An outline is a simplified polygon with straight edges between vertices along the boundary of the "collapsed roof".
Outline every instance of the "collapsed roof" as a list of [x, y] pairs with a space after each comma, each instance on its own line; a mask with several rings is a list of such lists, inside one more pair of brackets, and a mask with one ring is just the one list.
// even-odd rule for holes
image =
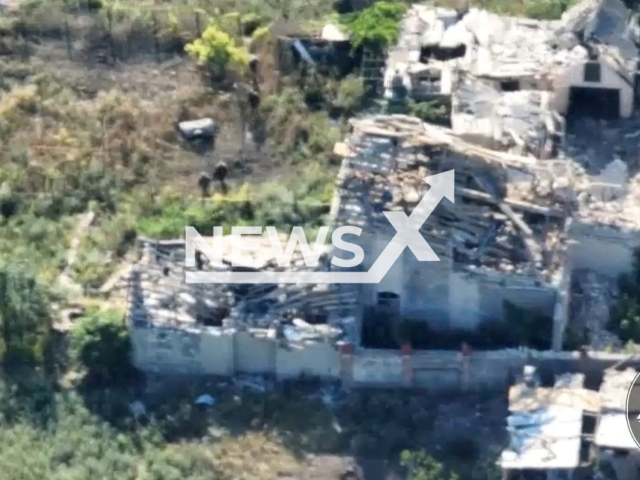
[[[355, 225], [371, 231], [393, 233], [393, 228], [382, 212], [390, 210], [404, 210], [409, 214], [427, 188], [422, 179], [426, 176], [455, 169], [455, 207], [443, 199], [420, 231], [437, 254], [453, 259], [456, 263], [472, 268], [533, 275], [542, 281], [548, 280], [561, 262], [564, 239], [565, 212], [561, 198], [538, 195], [535, 190], [535, 164], [526, 158], [493, 151], [472, 145], [453, 136], [449, 130], [431, 126], [411, 117], [395, 115], [374, 117], [352, 122], [354, 130], [348, 141], [349, 153], [345, 159], [337, 187], [339, 201], [334, 210], [336, 225]], [[518, 172], [522, 174], [519, 195], [515, 194], [513, 178]]]
[[[223, 330], [273, 330], [275, 336], [291, 343], [303, 343], [321, 341], [337, 341], [359, 335], [352, 315], [358, 298], [348, 285], [338, 289], [331, 285], [263, 284], [186, 284], [184, 272], [198, 270], [213, 272], [236, 271], [283, 271], [273, 258], [267, 259], [259, 265], [240, 267], [231, 265], [234, 260], [223, 255], [223, 264], [217, 265], [204, 261], [194, 269], [185, 267], [185, 244], [183, 240], [167, 241], [142, 240], [144, 247], [144, 254], [131, 275], [129, 290], [130, 303], [129, 319], [134, 326], [159, 326], [190, 329], [217, 328]], [[307, 268], [298, 249], [294, 254], [290, 270], [299, 271]]]

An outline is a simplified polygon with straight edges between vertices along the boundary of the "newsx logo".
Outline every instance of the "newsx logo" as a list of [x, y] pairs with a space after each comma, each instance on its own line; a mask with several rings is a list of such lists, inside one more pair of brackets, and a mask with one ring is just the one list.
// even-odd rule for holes
[[[244, 272], [215, 272], [189, 271], [185, 273], [185, 283], [238, 283], [245, 284], [268, 283], [379, 283], [407, 246], [419, 261], [436, 261], [440, 260], [419, 231], [443, 197], [454, 203], [454, 169], [422, 179], [431, 187], [408, 217], [403, 211], [384, 211], [384, 215], [396, 230], [395, 235], [367, 272], [316, 271]], [[321, 227], [312, 250], [310, 250], [303, 227], [294, 227], [285, 250], [275, 227], [265, 227], [277, 264], [281, 267], [288, 267], [298, 243], [306, 266], [310, 268], [317, 267], [330, 227]], [[186, 226], [185, 267], [196, 267], [196, 246], [208, 260], [215, 264], [222, 264], [223, 240], [223, 227], [213, 227], [213, 247], [192, 227]], [[363, 229], [353, 226], [341, 226], [334, 231], [331, 238], [333, 247], [352, 253], [354, 258], [344, 259], [334, 256], [330, 264], [343, 268], [352, 268], [361, 264], [364, 259], [364, 251], [360, 245], [345, 241], [342, 237], [348, 234], [360, 236]], [[243, 240], [243, 235], [261, 235], [264, 227], [256, 226], [232, 227], [232, 251], [236, 265], [243, 251], [260, 249], [257, 243], [250, 244]]]

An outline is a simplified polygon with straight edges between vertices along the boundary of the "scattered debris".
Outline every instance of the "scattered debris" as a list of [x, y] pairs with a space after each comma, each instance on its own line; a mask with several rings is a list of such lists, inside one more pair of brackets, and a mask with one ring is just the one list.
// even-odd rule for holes
[[130, 406], [130, 410], [136, 419], [146, 416], [146, 407], [143, 402], [137, 400], [133, 402], [132, 402]]
[[212, 396], [208, 394], [204, 394], [197, 397], [194, 403], [197, 405], [207, 406], [211, 406], [215, 404], [215, 400]]

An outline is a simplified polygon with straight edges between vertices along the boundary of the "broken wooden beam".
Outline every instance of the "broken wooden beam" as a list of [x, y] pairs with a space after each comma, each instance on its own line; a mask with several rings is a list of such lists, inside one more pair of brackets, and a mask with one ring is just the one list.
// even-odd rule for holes
[[486, 193], [471, 189], [456, 186], [456, 193], [465, 198], [483, 201], [496, 205], [499, 203], [503, 203], [514, 209], [527, 211], [528, 212], [552, 217], [563, 218], [565, 215], [562, 209], [555, 207], [551, 207], [541, 206], [522, 201], [509, 199], [505, 199], [501, 201]]

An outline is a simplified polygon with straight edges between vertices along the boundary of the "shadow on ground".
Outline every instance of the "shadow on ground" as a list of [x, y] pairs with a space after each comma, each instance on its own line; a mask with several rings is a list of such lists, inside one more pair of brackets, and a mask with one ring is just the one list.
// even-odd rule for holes
[[[221, 466], [234, 479], [234, 468], [254, 462], [265, 464], [262, 472], [255, 471], [255, 478], [289, 480], [355, 478], [366, 480], [387, 480], [402, 478], [398, 463], [400, 453], [406, 449], [426, 449], [442, 462], [453, 467], [465, 479], [479, 478], [479, 464], [486, 465], [503, 444], [506, 402], [503, 396], [435, 399], [423, 393], [391, 391], [359, 391], [346, 394], [335, 385], [322, 385], [310, 381], [274, 383], [255, 377], [247, 377], [233, 380], [181, 381], [151, 378], [132, 386], [106, 389], [84, 388], [83, 393], [87, 408], [115, 428], [130, 433], [151, 423], [160, 430], [168, 443], [196, 443], [207, 446], [215, 457], [223, 458], [230, 464]], [[135, 400], [143, 403], [147, 415], [136, 422], [129, 407]], [[196, 399], [207, 394], [210, 405], [196, 405]], [[358, 477], [344, 477], [351, 470], [360, 472]]]

